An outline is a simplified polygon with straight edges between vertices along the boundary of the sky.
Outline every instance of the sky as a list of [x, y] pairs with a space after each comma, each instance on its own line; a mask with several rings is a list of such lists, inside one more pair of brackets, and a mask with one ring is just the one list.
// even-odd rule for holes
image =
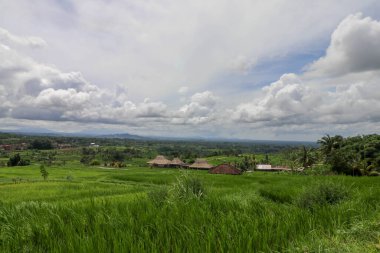
[[318, 1], [252, 0], [195, 0], [191, 1], [165, 0], [118, 1], [112, 0], [26, 0], [12, 1], [0, 0], [0, 131], [38, 129], [72, 133], [76, 132], [99, 133], [128, 133], [149, 136], [229, 138], [264, 140], [291, 140], [314, 141], [326, 134], [349, 136], [363, 134], [380, 133], [380, 4], [377, 0], [322, 0]]

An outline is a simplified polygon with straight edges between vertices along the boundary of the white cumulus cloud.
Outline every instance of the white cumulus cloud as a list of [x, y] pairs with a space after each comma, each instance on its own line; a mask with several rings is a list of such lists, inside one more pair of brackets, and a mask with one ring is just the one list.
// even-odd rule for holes
[[354, 72], [358, 72], [376, 70], [380, 70], [380, 22], [369, 17], [364, 17], [361, 13], [353, 15], [350, 15], [341, 22], [331, 36], [331, 41], [325, 56], [313, 63], [308, 70], [310, 74], [326, 76], [335, 76], [342, 75]]

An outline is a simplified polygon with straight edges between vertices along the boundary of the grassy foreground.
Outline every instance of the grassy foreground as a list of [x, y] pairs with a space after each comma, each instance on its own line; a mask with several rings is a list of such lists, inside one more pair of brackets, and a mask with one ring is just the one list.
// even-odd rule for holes
[[[37, 166], [0, 168], [0, 252], [380, 252], [380, 179], [365, 177], [360, 178], [333, 176], [306, 176], [282, 174], [247, 173], [241, 176], [211, 175], [204, 171], [181, 171], [174, 169], [155, 169], [132, 167], [122, 170], [77, 166], [49, 167], [49, 180], [42, 181]], [[201, 196], [177, 195], [183, 177], [194, 178], [202, 183], [205, 190]], [[320, 185], [333, 187], [328, 196], [337, 199], [336, 203], [328, 198], [326, 203], [317, 202], [321, 193], [316, 191]], [[342, 198], [336, 198], [343, 192]]]

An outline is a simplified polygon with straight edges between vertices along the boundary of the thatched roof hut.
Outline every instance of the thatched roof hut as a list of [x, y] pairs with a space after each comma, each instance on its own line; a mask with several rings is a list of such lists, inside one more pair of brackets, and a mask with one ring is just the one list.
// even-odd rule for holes
[[188, 167], [191, 169], [199, 169], [208, 170], [212, 168], [214, 166], [210, 164], [204, 159], [199, 159], [201, 158], [197, 159], [196, 160], [193, 164]]
[[171, 161], [167, 159], [163, 156], [162, 155], [158, 155], [155, 159], [152, 160], [147, 162], [150, 166], [165, 167], [170, 166], [171, 162]]
[[171, 162], [170, 165], [175, 167], [179, 167], [187, 165], [183, 162], [183, 161], [178, 158], [174, 158]]
[[214, 167], [209, 170], [209, 173], [214, 174], [225, 174], [238, 175], [242, 174], [242, 171], [239, 169], [229, 164], [221, 164], [219, 165]]

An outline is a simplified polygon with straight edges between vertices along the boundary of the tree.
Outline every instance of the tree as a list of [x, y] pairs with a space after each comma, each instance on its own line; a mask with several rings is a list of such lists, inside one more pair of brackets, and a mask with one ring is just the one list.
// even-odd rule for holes
[[327, 164], [328, 162], [331, 166], [332, 171], [333, 171], [339, 174], [354, 175], [355, 175], [355, 173], [352, 164], [352, 160], [349, 154], [348, 153], [341, 150], [333, 150], [327, 158]]
[[17, 166], [21, 160], [20, 154], [16, 153], [18, 154], [16, 154], [9, 158], [8, 164], [7, 162], [8, 167]]
[[313, 153], [311, 148], [307, 148], [304, 146], [303, 146], [300, 151], [298, 156], [297, 161], [305, 168], [309, 167], [315, 163], [316, 159]]
[[321, 139], [316, 142], [321, 145], [320, 149], [325, 156], [328, 156], [332, 151], [340, 148], [342, 144], [343, 140], [343, 137], [339, 135], [333, 136], [332, 138], [329, 134], [325, 134], [327, 135], [321, 138]]
[[245, 155], [243, 158], [243, 160], [236, 165], [240, 168], [241, 171], [253, 170], [256, 169], [256, 159], [254, 155], [248, 156], [249, 155]]
[[270, 163], [269, 155], [267, 154], [265, 154], [265, 158], [261, 160], [261, 163], [267, 164], [271, 164]]
[[9, 162], [8, 160], [7, 165], [8, 167], [19, 166], [25, 166], [30, 165], [30, 161], [25, 159], [22, 159], [20, 155], [20, 154], [16, 153], [18, 154], [16, 154], [9, 158]]
[[45, 181], [47, 179], [49, 174], [44, 165], [41, 165], [40, 167], [40, 171], [41, 175], [44, 179]]
[[80, 162], [84, 164], [89, 165], [91, 161], [95, 159], [96, 154], [94, 150], [89, 148], [82, 148], [82, 155], [80, 161]]
[[35, 139], [37, 140], [33, 140], [30, 144], [30, 148], [33, 149], [44, 150], [53, 149], [53, 145], [51, 141], [47, 139]]

